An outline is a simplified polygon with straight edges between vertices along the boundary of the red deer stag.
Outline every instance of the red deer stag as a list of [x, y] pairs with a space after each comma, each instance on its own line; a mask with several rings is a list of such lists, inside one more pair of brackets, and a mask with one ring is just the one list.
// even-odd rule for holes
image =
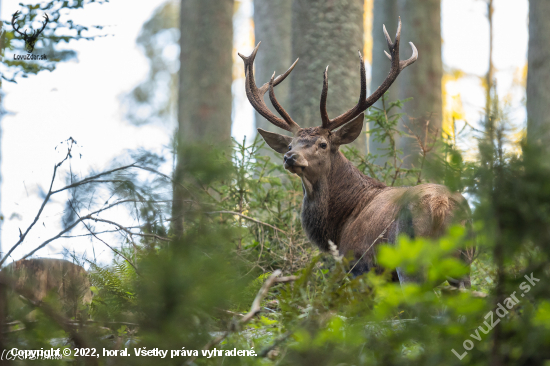
[[[466, 200], [459, 193], [453, 194], [444, 186], [435, 184], [424, 184], [413, 187], [389, 187], [373, 178], [364, 175], [346, 159], [339, 149], [340, 145], [349, 144], [361, 134], [364, 118], [363, 112], [384, 95], [402, 70], [416, 61], [419, 53], [411, 41], [413, 56], [407, 60], [400, 62], [399, 51], [401, 24], [400, 18], [395, 43], [383, 27], [390, 53], [385, 53], [391, 61], [391, 69], [385, 81], [367, 99], [365, 67], [360, 53], [361, 92], [357, 106], [330, 120], [326, 108], [328, 89], [328, 66], [325, 72], [320, 104], [322, 126], [310, 128], [301, 128], [280, 105], [274, 94], [274, 88], [290, 74], [298, 60], [282, 75], [275, 78], [275, 72], [269, 82], [258, 88], [255, 82], [253, 66], [259, 43], [249, 57], [238, 54], [244, 60], [246, 79], [246, 94], [251, 104], [262, 116], [275, 125], [292, 133], [292, 137], [257, 129], [267, 144], [276, 151], [284, 155], [284, 168], [302, 179], [304, 195], [301, 214], [302, 226], [310, 240], [322, 250], [329, 251], [329, 240], [336, 244], [340, 253], [345, 255], [352, 251], [355, 259], [353, 274], [358, 275], [375, 267], [375, 247], [382, 243], [394, 243], [399, 234], [405, 233], [411, 236], [437, 237], [443, 234], [445, 230], [454, 220], [466, 224], [464, 213], [468, 211]], [[267, 107], [262, 96], [269, 90], [270, 101], [282, 118], [274, 115]], [[470, 286], [469, 274], [461, 279], [448, 279], [453, 286]], [[395, 274], [401, 283], [416, 280], [413, 276], [408, 275], [398, 268]], [[466, 251], [456, 254], [468, 263]], [[385, 232], [385, 237], [376, 242], [377, 238]]]

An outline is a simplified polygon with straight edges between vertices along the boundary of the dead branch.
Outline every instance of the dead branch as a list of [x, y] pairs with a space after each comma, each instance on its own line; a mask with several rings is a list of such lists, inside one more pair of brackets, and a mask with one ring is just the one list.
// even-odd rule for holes
[[421, 180], [422, 171], [426, 158], [427, 154], [431, 152], [435, 146], [438, 139], [439, 132], [439, 128], [436, 129], [434, 134], [435, 136], [430, 147], [429, 144], [428, 137], [428, 133], [429, 125], [430, 121], [428, 120], [425, 125], [425, 132], [424, 141], [406, 125], [403, 125], [416, 140], [421, 151], [422, 155], [422, 159], [418, 177], [417, 184], [421, 184], [422, 178]]
[[[100, 221], [106, 222], [114, 224], [118, 226], [119, 224], [114, 223], [114, 222], [98, 218], [93, 216], [98, 214], [120, 204], [125, 203], [132, 200], [121, 200], [93, 212], [87, 215], [81, 217], [55, 236], [45, 241], [33, 250], [24, 256], [22, 259], [25, 259], [31, 256], [37, 251], [45, 246], [51, 242], [63, 236], [67, 232], [73, 229], [79, 223], [85, 220], [89, 220]], [[0, 261], [0, 266], [5, 260], [15, 249], [21, 243], [19, 242], [10, 249], [2, 261]], [[135, 244], [132, 240], [132, 243], [135, 247]], [[153, 233], [149, 235], [154, 235]]]
[[287, 276], [285, 277], [279, 277], [275, 279], [275, 282], [278, 283], [283, 283], [296, 281], [298, 278], [298, 276]]
[[[93, 236], [104, 244], [115, 253], [124, 258], [134, 269], [139, 276], [141, 276], [138, 270], [136, 265], [122, 253], [117, 250], [103, 240], [98, 237], [90, 228], [85, 222], [82, 222], [85, 227], [90, 233]], [[73, 211], [79, 218], [80, 219], [81, 217], [71, 203], [70, 206]]]
[[[242, 325], [247, 323], [255, 316], [261, 312], [261, 302], [268, 292], [271, 287], [276, 283], [293, 281], [297, 279], [297, 276], [292, 276], [284, 277], [276, 278], [283, 272], [277, 268], [264, 283], [258, 293], [252, 304], [250, 311], [246, 315], [237, 314], [242, 317], [236, 323]], [[220, 335], [206, 344], [202, 349], [207, 350], [223, 341], [229, 334], [237, 328], [234, 323], [230, 330], [224, 332]], [[192, 357], [183, 364], [186, 365], [191, 365], [197, 357]]]
[[247, 220], [263, 225], [271, 228], [275, 230], [283, 233], [287, 236], [289, 234], [285, 231], [280, 229], [272, 225], [253, 218], [245, 215], [238, 212], [230, 211], [214, 211], [210, 212], [206, 212], [206, 214], [227, 214], [236, 215], [241, 217]]
[[[54, 237], [42, 243], [39, 247], [35, 248], [32, 252], [26, 255], [23, 259], [27, 258], [46, 245], [50, 242], [60, 237], [65, 233], [71, 230], [80, 222], [87, 219], [90, 219], [92, 215], [102, 212], [120, 204], [127, 202], [131, 200], [121, 200], [100, 209], [80, 218], [64, 230]], [[50, 194], [49, 192], [42, 205], [33, 223], [27, 229], [24, 234], [20, 234], [20, 238], [18, 242], [13, 246], [10, 249], [4, 257], [0, 261], [0, 267], [10, 255], [23, 241], [27, 235], [30, 230], [34, 225], [38, 219], [45, 205], [49, 199]], [[52, 183], [53, 185], [53, 178]]]
[[135, 271], [138, 276], [142, 276], [141, 275], [138, 270], [136, 265], [128, 258], [121, 252], [114, 248], [106, 242], [100, 238], [83, 222], [83, 223], [86, 228], [96, 239], [100, 241], [104, 244], [115, 253], [122, 257], [123, 258], [133, 267]]
[[261, 311], [261, 305], [260, 307], [261, 302], [268, 292], [270, 287], [276, 282], [276, 278], [282, 273], [280, 269], [276, 269], [264, 283], [257, 295], [252, 304], [251, 309], [246, 315], [241, 318], [239, 322], [243, 324], [247, 323], [249, 321], [256, 315]]
[[[73, 141], [70, 137], [71, 144], [64, 159], [55, 165], [49, 189], [35, 218], [33, 221], [24, 232], [20, 232], [19, 240], [13, 245], [5, 256], [0, 259], [0, 265], [1, 267], [14, 250], [21, 245], [30, 231], [39, 219], [45, 207], [52, 195], [83, 185], [93, 183], [122, 182], [122, 180], [98, 180], [102, 177], [122, 170], [133, 168], [144, 170], [158, 175], [174, 183], [170, 177], [154, 169], [137, 165], [137, 163], [134, 163], [109, 170], [81, 180], [77, 182], [68, 185], [56, 190], [53, 190], [53, 186], [57, 173], [58, 168], [71, 156], [72, 146]], [[96, 214], [106, 210], [116, 205], [127, 202], [133, 202], [136, 200], [123, 200], [115, 203], [95, 212]], [[60, 237], [60, 235], [58, 235], [46, 242], [23, 258], [26, 258], [50, 242]], [[70, 226], [70, 229], [74, 228], [81, 220], [77, 220], [74, 224]], [[170, 239], [155, 236], [157, 239], [162, 240], [169, 241]], [[81, 219], [89, 219], [88, 215]], [[186, 189], [182, 184], [176, 183], [179, 185]], [[64, 230], [61, 235], [67, 231], [69, 230]], [[153, 234], [141, 234], [144, 235], [155, 235]]]

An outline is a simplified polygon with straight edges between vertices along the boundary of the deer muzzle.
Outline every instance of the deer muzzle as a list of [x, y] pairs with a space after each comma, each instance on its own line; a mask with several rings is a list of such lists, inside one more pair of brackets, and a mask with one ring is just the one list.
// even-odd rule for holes
[[289, 171], [296, 174], [300, 174], [308, 165], [307, 161], [302, 155], [291, 151], [284, 155], [284, 168]]

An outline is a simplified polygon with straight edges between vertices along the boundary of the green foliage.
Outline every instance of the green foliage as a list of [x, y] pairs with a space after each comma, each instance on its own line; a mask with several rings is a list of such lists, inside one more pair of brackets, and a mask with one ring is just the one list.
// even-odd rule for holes
[[95, 319], [99, 319], [111, 321], [118, 319], [125, 314], [129, 314], [135, 311], [135, 291], [134, 284], [137, 276], [135, 271], [128, 262], [124, 261], [118, 263], [116, 262], [109, 268], [103, 268], [90, 261], [90, 278], [92, 286], [93, 299], [90, 305], [90, 315]]
[[[154, 359], [155, 364], [324, 365], [482, 365], [493, 364], [526, 365], [543, 364], [550, 359], [550, 304], [548, 250], [550, 218], [550, 160], [536, 147], [523, 144], [521, 154], [507, 152], [503, 123], [493, 119], [493, 132], [480, 136], [480, 159], [466, 162], [453, 142], [444, 141], [427, 156], [422, 169], [401, 170], [402, 157], [390, 140], [398, 137], [396, 130], [398, 115], [378, 110], [369, 117], [377, 126], [373, 131], [391, 146], [386, 155], [391, 160], [386, 166], [373, 166], [372, 156], [360, 157], [351, 150], [347, 155], [360, 160], [361, 167], [389, 184], [442, 182], [467, 194], [472, 207], [473, 235], [469, 228], [453, 227], [439, 239], [400, 237], [395, 245], [377, 248], [377, 260], [386, 270], [351, 277], [349, 259], [320, 253], [307, 242], [299, 223], [301, 192], [300, 181], [261, 153], [262, 143], [257, 139], [249, 146], [235, 141], [231, 165], [223, 153], [204, 146], [186, 146], [179, 183], [184, 191], [183, 235], [175, 237], [170, 229], [170, 208], [160, 203], [167, 198], [156, 190], [170, 190], [166, 180], [141, 180], [140, 176], [125, 172], [109, 182], [105, 194], [112, 200], [129, 199], [141, 205], [131, 211], [146, 222], [141, 233], [169, 237], [169, 241], [159, 241], [153, 236], [142, 236], [139, 241], [125, 242], [116, 261], [105, 268], [91, 262], [90, 273], [94, 295], [85, 324], [78, 329], [92, 347], [112, 349], [137, 348], [172, 350], [197, 350], [198, 357], [188, 354]], [[67, 332], [37, 309], [36, 321], [25, 320], [25, 311], [34, 307], [24, 303], [10, 303], [11, 320], [20, 320], [25, 329], [7, 334], [8, 347], [48, 347], [55, 337], [70, 341]], [[445, 278], [462, 276], [466, 268], [454, 257], [458, 249], [477, 245], [478, 252], [472, 267], [472, 290], [445, 287]], [[85, 185], [71, 191], [71, 207], [78, 213], [86, 208], [77, 202], [103, 203], [104, 197]], [[255, 350], [257, 357], [202, 357], [201, 350]], [[98, 358], [99, 364], [151, 364], [152, 357]], [[403, 286], [391, 281], [391, 271], [398, 266], [421, 281]], [[296, 275], [296, 279], [273, 283], [264, 296], [259, 296], [275, 270], [282, 270], [284, 276]], [[141, 153], [139, 166], [154, 171], [160, 162], [158, 157]], [[246, 322], [242, 320], [257, 298], [261, 312]], [[399, 108], [400, 102], [390, 103], [390, 108]]]

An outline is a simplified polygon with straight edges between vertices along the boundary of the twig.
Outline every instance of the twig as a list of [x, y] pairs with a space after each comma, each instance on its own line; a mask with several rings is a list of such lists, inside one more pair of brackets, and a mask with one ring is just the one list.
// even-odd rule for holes
[[258, 355], [260, 357], [266, 357], [270, 351], [277, 347], [280, 344], [290, 337], [293, 333], [294, 332], [289, 331], [284, 334], [284, 335], [277, 339], [269, 346], [268, 346], [261, 351]]
[[267, 294], [269, 289], [276, 281], [276, 277], [282, 273], [280, 269], [276, 269], [264, 283], [261, 288], [253, 302], [250, 311], [244, 316], [240, 319], [240, 323], [244, 324], [251, 320], [251, 319], [261, 311], [261, 307], [260, 304], [263, 299]]
[[29, 232], [38, 220], [46, 205], [49, 199], [52, 194], [52, 189], [58, 167], [66, 160], [63, 161], [55, 165], [51, 182], [49, 190], [33, 222], [29, 226], [24, 233], [21, 233], [21, 230], [19, 230], [20, 234], [19, 239], [14, 246], [12, 246], [8, 252], [0, 261], [0, 267], [15, 249], [22, 243]]
[[171, 241], [171, 239], [154, 234], [139, 233], [135, 233], [130, 230], [122, 225], [112, 221], [100, 218], [93, 218], [94, 221], [102, 222], [107, 223], [113, 225], [117, 227], [121, 230], [127, 233], [131, 236], [135, 235], [138, 236], [147, 237], [151, 237], [156, 238], [163, 241]]
[[[75, 222], [67, 228], [54, 237], [50, 239], [43, 243], [38, 247], [30, 253], [26, 255], [23, 259], [27, 258], [39, 249], [46, 245], [50, 242], [60, 237], [65, 233], [73, 229], [77, 224], [83, 220], [88, 219], [93, 215], [109, 209], [117, 205], [127, 202], [131, 200], [122, 200], [100, 209], [90, 214], [83, 217]], [[34, 221], [22, 235], [20, 232], [20, 239], [15, 245], [11, 247], [7, 254], [0, 261], [0, 267], [10, 255], [23, 241], [30, 230], [38, 220], [39, 217], [51, 195], [51, 186], [50, 191], [46, 197]], [[54, 178], [55, 176], [55, 169], [54, 171]], [[52, 186], [53, 184], [53, 178], [52, 180]]]
[[283, 233], [288, 236], [288, 233], [272, 225], [253, 218], [245, 215], [238, 212], [230, 211], [213, 211], [211, 212], [205, 212], [208, 214], [227, 214], [236, 215], [241, 217], [247, 220], [263, 225], [271, 228], [275, 230]]
[[[103, 243], [114, 252], [125, 259], [134, 269], [139, 276], [141, 276], [137, 268], [132, 261], [128, 259], [125, 255], [114, 248], [106, 242], [98, 237], [90, 228], [84, 221], [83, 224], [86, 228], [95, 238]], [[76, 215], [80, 218], [80, 216], [72, 204], [70, 200], [70, 207]]]
[[217, 308], [216, 309], [216, 310], [232, 315], [241, 317], [245, 315], [238, 313], [231, 311], [223, 309]]
[[287, 276], [285, 277], [279, 277], [275, 279], [275, 282], [278, 283], [283, 283], [295, 281], [298, 279], [298, 276]]
[[[56, 190], [52, 191], [58, 168], [71, 156], [72, 144], [68, 150], [67, 154], [63, 160], [56, 164], [55, 164], [49, 189], [35, 218], [23, 234], [20, 229], [20, 233], [19, 240], [13, 245], [5, 256], [0, 259], [0, 268], [10, 255], [25, 239], [27, 235], [39, 219], [43, 211], [51, 196], [69, 189], [77, 187], [85, 184], [92, 183], [123, 182], [120, 180], [98, 180], [100, 177], [111, 174], [115, 172], [131, 168], [139, 169], [151, 172], [171, 181], [174, 182], [172, 178], [154, 169], [138, 165], [134, 163], [106, 171], [84, 179]], [[112, 207], [117, 204], [125, 202], [131, 202], [136, 200], [124, 200], [100, 210], [97, 213]], [[175, 183], [187, 190], [187, 188], [179, 183]], [[59, 235], [51, 239], [53, 240], [58, 239]], [[161, 237], [156, 238], [160, 240], [170, 240], [168, 239], [161, 239]], [[69, 140], [73, 141], [71, 137]], [[71, 229], [74, 227], [72, 224]]]
[[422, 159], [417, 181], [417, 185], [421, 183], [422, 179], [421, 180], [422, 171], [426, 158], [427, 154], [432, 151], [438, 139], [439, 133], [439, 128], [436, 129], [434, 135], [436, 136], [433, 140], [432, 146], [428, 147], [428, 131], [430, 120], [426, 121], [425, 130], [424, 142], [422, 142], [421, 138], [415, 133], [406, 125], [403, 125], [417, 141], [422, 153]]
[[83, 222], [84, 225], [93, 236], [104, 244], [114, 252], [126, 260], [134, 269], [137, 275], [141, 276], [135, 264], [121, 252], [114, 248], [106, 242], [100, 238], [84, 223]]
[[480, 133], [482, 133], [485, 131], [482, 131], [472, 126], [467, 120], [463, 120], [465, 124], [466, 125], [468, 126], [473, 130]]
[[71, 188], [74, 188], [81, 185], [93, 182], [94, 181], [98, 178], [103, 176], [108, 175], [117, 171], [124, 170], [135, 166], [135, 162], [134, 164], [131, 164], [113, 169], [105, 172], [100, 173], [94, 176], [86, 178], [82, 180], [66, 186], [57, 190], [52, 192], [52, 194], [55, 194]]
[[[33, 255], [37, 251], [45, 246], [51, 242], [57, 239], [67, 232], [71, 230], [79, 223], [85, 220], [94, 219], [92, 215], [95, 215], [101, 212], [120, 204], [127, 202], [127, 200], [121, 200], [123, 201], [118, 201], [110, 205], [95, 211], [85, 216], [81, 217], [72, 224], [62, 231], [55, 236], [45, 241], [21, 259], [25, 259]], [[4, 260], [11, 254], [18, 244], [16, 246], [12, 247], [8, 253], [4, 258]], [[0, 265], [4, 262], [1, 260]]]
[[392, 220], [388, 225], [382, 232], [365, 251], [360, 258], [359, 258], [348, 272], [347, 274], [349, 275], [355, 267], [362, 259], [366, 254], [378, 240], [379, 239], [383, 238], [384, 235], [389, 228], [393, 223], [396, 220]]
[[[277, 277], [283, 272], [277, 268], [264, 283], [258, 293], [252, 304], [251, 309], [247, 314], [243, 315], [241, 319], [238, 320], [237, 324], [243, 325], [247, 323], [255, 316], [261, 311], [261, 302], [268, 292], [270, 288], [274, 283], [281, 282], [287, 282], [296, 279], [296, 276], [282, 277], [281, 280], [283, 281], [277, 281]], [[233, 326], [230, 330], [224, 332], [220, 335], [206, 344], [202, 349], [207, 350], [223, 341], [236, 327]], [[197, 357], [190, 357], [183, 365], [188, 365], [192, 364]]]

